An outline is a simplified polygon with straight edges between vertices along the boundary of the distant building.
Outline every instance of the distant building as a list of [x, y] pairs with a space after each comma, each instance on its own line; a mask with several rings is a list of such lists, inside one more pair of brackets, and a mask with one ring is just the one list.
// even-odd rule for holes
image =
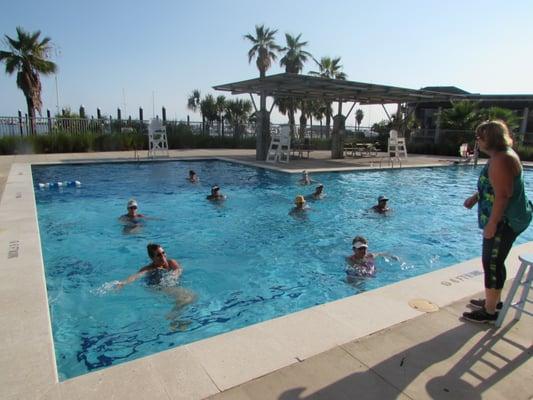
[[[495, 106], [509, 109], [514, 111], [517, 116], [521, 118], [521, 123], [519, 129], [519, 133], [533, 133], [533, 95], [519, 94], [506, 94], [498, 95], [488, 94], [470, 93], [454, 86], [432, 86], [422, 88], [422, 90], [453, 94], [464, 96], [464, 100], [469, 100], [477, 102], [482, 108]], [[421, 130], [430, 130], [437, 129], [437, 114], [440, 109], [452, 108], [451, 102], [446, 102], [428, 102], [408, 103], [408, 109], [415, 107], [415, 115], [421, 123]]]

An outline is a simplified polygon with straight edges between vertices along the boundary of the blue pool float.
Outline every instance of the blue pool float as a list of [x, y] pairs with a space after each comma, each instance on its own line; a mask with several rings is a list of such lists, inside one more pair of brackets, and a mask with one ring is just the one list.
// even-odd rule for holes
[[76, 180], [72, 181], [54, 182], [39, 183], [38, 185], [40, 189], [49, 189], [65, 187], [81, 187], [81, 182]]

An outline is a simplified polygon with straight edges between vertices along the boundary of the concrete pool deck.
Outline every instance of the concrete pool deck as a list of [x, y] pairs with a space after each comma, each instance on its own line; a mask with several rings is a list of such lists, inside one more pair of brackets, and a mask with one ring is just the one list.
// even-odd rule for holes
[[[133, 152], [0, 156], [0, 188], [3, 193], [0, 204], [0, 256], [2, 263], [0, 270], [0, 399], [199, 399], [211, 396], [215, 399], [254, 399], [435, 398], [499, 398], [530, 399], [533, 394], [533, 365], [531, 361], [533, 322], [526, 314], [518, 323], [511, 323], [510, 315], [500, 330], [458, 321], [468, 296], [478, 296], [483, 282], [478, 258], [378, 289], [308, 309], [61, 382], [57, 378], [31, 174], [31, 163], [59, 163], [134, 160]], [[311, 160], [299, 160], [280, 167], [292, 172], [375, 168], [380, 158], [329, 160], [329, 152], [313, 152]], [[171, 156], [179, 158], [221, 158], [258, 166], [252, 150], [190, 150], [171, 152]], [[508, 259], [508, 277], [514, 276], [518, 267], [517, 254], [533, 253], [533, 242], [514, 247]], [[411, 156], [402, 167], [450, 164], [444, 157]], [[442, 307], [439, 311], [427, 315], [410, 307], [408, 301], [422, 298]]]

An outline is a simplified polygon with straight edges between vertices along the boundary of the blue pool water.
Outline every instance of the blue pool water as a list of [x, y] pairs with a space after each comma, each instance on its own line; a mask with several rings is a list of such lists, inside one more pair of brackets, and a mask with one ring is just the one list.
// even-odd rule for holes
[[[481, 234], [477, 227], [475, 210], [467, 211], [462, 205], [464, 198], [474, 192], [479, 169], [461, 167], [312, 174], [312, 178], [325, 184], [325, 200], [309, 202], [311, 209], [307, 219], [295, 219], [288, 215], [295, 195], [311, 193], [314, 187], [301, 187], [297, 182], [300, 176], [275, 172], [219, 161], [178, 161], [157, 163], [33, 166], [33, 172], [55, 348], [60, 377], [64, 379], [310, 307], [451, 265], [480, 255]], [[181, 285], [196, 293], [198, 299], [178, 316], [168, 316], [173, 306], [173, 299], [139, 281], [118, 291], [110, 289], [113, 281], [125, 278], [147, 263], [146, 246], [150, 241], [162, 244], [171, 258], [175, 258], [185, 267]], [[386, 251], [400, 257], [400, 261], [377, 259], [378, 276], [353, 285], [345, 281], [345, 256], [351, 255], [351, 240], [357, 234], [369, 238], [370, 251]], [[139, 232], [126, 233], [117, 218], [124, 213], [129, 197], [139, 201], [139, 211], [150, 217]], [[380, 194], [386, 194], [394, 211], [385, 217], [368, 211]], [[229, 199], [221, 206], [204, 200], [212, 184], [219, 184]], [[82, 181], [81, 188], [38, 190], [38, 182]], [[189, 169], [194, 169], [202, 181], [194, 186], [185, 180]], [[533, 171], [525, 170], [528, 195], [533, 198]], [[519, 238], [518, 243], [533, 240], [531, 227]]]

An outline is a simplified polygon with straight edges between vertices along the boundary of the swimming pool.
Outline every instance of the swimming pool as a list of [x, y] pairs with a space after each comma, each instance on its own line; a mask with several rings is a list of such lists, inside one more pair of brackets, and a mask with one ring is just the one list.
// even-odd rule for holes
[[[480, 251], [480, 233], [476, 226], [476, 213], [462, 208], [463, 199], [473, 191], [479, 170], [465, 167], [312, 174], [312, 178], [325, 184], [327, 198], [313, 203], [307, 219], [301, 220], [288, 216], [295, 194], [310, 194], [314, 187], [300, 187], [297, 176], [218, 161], [178, 161], [160, 163], [33, 166], [34, 183], [79, 180], [82, 188], [35, 190], [58, 369], [62, 379], [132, 359], [381, 286], [478, 256]], [[167, 318], [173, 300], [137, 282], [118, 291], [108, 290], [111, 282], [126, 277], [148, 262], [146, 247], [147, 242], [160, 242], [170, 256], [179, 260], [185, 269], [181, 284], [198, 294], [198, 300], [179, 316], [180, 328]], [[351, 253], [351, 238], [361, 233], [370, 240], [370, 251], [387, 251], [400, 257], [401, 261], [378, 260], [378, 276], [352, 286], [345, 282], [344, 257]], [[151, 217], [139, 232], [127, 234], [117, 219], [125, 210], [126, 201], [133, 196], [138, 200], [141, 212]], [[388, 195], [393, 212], [387, 217], [367, 211], [381, 193]], [[229, 198], [223, 205], [214, 205], [204, 199], [215, 182]], [[193, 186], [184, 179], [189, 169], [197, 170], [201, 183]], [[532, 198], [533, 174], [526, 170], [526, 185]], [[533, 239], [530, 228], [519, 239], [519, 243]]]

